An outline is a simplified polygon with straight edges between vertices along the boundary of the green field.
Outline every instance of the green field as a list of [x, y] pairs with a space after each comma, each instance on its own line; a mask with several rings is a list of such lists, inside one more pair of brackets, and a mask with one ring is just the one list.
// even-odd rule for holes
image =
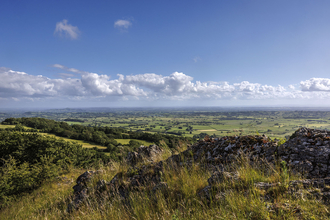
[[134, 139], [115, 139], [117, 142], [123, 145], [125, 145], [129, 144], [130, 140], [135, 140], [141, 143], [141, 145], [148, 146], [153, 144], [155, 144], [147, 141]]
[[[90, 148], [97, 147], [99, 149], [106, 149], [106, 147], [94, 144], [89, 143], [81, 140], [77, 140], [61, 137], [57, 136], [53, 134], [43, 133], [37, 133], [41, 135], [53, 137], [67, 141], [75, 142], [82, 145], [85, 148]], [[10, 128], [14, 128], [16, 126], [14, 125], [4, 125], [0, 124], [0, 129]], [[26, 129], [31, 129], [28, 127], [22, 126]]]
[[[143, 132], [167, 134], [191, 137], [201, 134], [201, 133], [215, 136], [240, 135], [265, 134], [273, 138], [283, 138], [290, 135], [300, 127], [307, 127], [317, 129], [330, 129], [330, 111], [304, 110], [274, 110], [260, 111], [256, 110], [252, 111], [238, 111], [234, 108], [232, 111], [214, 110], [193, 110], [162, 109], [150, 110], [146, 109], [132, 110], [127, 109], [121, 110], [120, 109], [107, 112], [81, 112], [77, 111], [56, 113], [52, 112], [29, 112], [29, 115], [19, 115], [22, 117], [42, 117], [52, 119], [59, 121], [65, 121], [69, 124], [80, 124], [86, 126], [98, 127], [102, 126], [115, 127], [120, 127], [130, 131], [139, 131]], [[0, 128], [5, 128], [6, 126], [0, 124]], [[127, 143], [127, 139], [121, 143], [123, 144]], [[77, 122], [73, 120], [79, 120], [82, 122]], [[86, 143], [85, 146], [91, 146]]]
[[[16, 126], [14, 125], [4, 125], [0, 124], [0, 129], [10, 128], [14, 128]], [[31, 129], [29, 127], [23, 126], [23, 128], [27, 129]]]
[[[106, 147], [95, 144], [90, 143], [80, 140], [71, 139], [63, 137], [60, 137], [53, 134], [45, 133], [37, 133], [41, 135], [53, 137], [67, 141], [75, 142], [82, 145], [85, 148], [91, 148], [96, 147], [99, 149], [106, 149]], [[123, 145], [128, 145], [130, 140], [134, 140], [138, 141], [142, 145], [148, 146], [154, 144], [154, 143], [142, 140], [132, 139], [115, 139], [117, 142]], [[16, 126], [14, 125], [4, 125], [0, 124], [0, 129], [10, 128], [14, 128]], [[29, 129], [29, 127], [25, 127], [24, 125], [24, 128]]]
[[54, 137], [60, 139], [62, 139], [66, 141], [75, 142], [82, 145], [85, 148], [90, 148], [97, 147], [99, 149], [106, 149], [106, 147], [94, 144], [89, 143], [81, 140], [77, 140], [61, 137], [57, 136], [53, 134], [43, 133], [38, 133], [41, 135]]
[[14, 125], [4, 125], [0, 124], [0, 129], [10, 128], [14, 128], [16, 126]]

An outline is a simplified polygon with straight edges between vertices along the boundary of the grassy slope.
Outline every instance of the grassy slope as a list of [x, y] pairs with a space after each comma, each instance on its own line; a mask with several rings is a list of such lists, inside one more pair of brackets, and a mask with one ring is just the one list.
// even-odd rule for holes
[[141, 143], [141, 145], [149, 146], [150, 145], [154, 144], [154, 143], [142, 140], [134, 139], [115, 139], [117, 142], [124, 145], [129, 144], [130, 140], [135, 140]]
[[[65, 210], [73, 192], [72, 187], [77, 176], [85, 171], [81, 170], [73, 170], [64, 176], [68, 179], [45, 184], [45, 185], [31, 194], [24, 196], [12, 206], [0, 212], [0, 219], [142, 219], [213, 219], [328, 219], [330, 215], [327, 205], [317, 201], [313, 196], [301, 197], [295, 197], [285, 192], [285, 185], [271, 189], [268, 193], [272, 192], [272, 199], [265, 199], [266, 191], [256, 189], [253, 184], [260, 181], [277, 183], [298, 179], [298, 176], [287, 175], [278, 167], [271, 171], [256, 166], [254, 167], [242, 160], [242, 166], [227, 167], [239, 173], [242, 181], [238, 182], [225, 181], [218, 186], [222, 189], [223, 194], [222, 198], [209, 204], [198, 196], [198, 192], [208, 184], [207, 180], [211, 174], [194, 165], [191, 169], [172, 170], [167, 167], [162, 180], [167, 183], [169, 187], [167, 198], [162, 194], [157, 193], [154, 197], [149, 197], [144, 193], [133, 193], [130, 198], [130, 206], [125, 205], [120, 199], [114, 198], [102, 205], [91, 196], [89, 200], [90, 206], [84, 206], [78, 211], [68, 215]], [[122, 164], [114, 164], [113, 169], [108, 166], [102, 168], [105, 172], [93, 180], [92, 186], [100, 179], [111, 180], [118, 171], [126, 171], [128, 167]]]
[[14, 125], [4, 125], [0, 124], [0, 129], [10, 128], [14, 128], [16, 126]]
[[62, 139], [66, 141], [76, 142], [80, 144], [85, 148], [91, 148], [96, 147], [100, 149], [106, 149], [106, 147], [94, 144], [93, 144], [80, 140], [71, 139], [63, 137], [60, 137], [53, 134], [45, 133], [38, 133], [41, 135], [49, 136], [54, 137], [60, 139]]
[[[43, 135], [53, 137], [67, 141], [76, 142], [80, 144], [85, 148], [91, 148], [96, 147], [100, 149], [106, 149], [106, 147], [104, 146], [99, 145], [91, 143], [85, 141], [72, 139], [63, 137], [60, 137], [53, 134], [45, 133], [40, 133], [38, 134]], [[142, 140], [134, 139], [114, 139], [119, 143], [124, 145], [128, 144], [130, 140], [135, 140], [141, 143], [141, 145], [145, 145], [148, 146], [155, 143]], [[0, 129], [10, 128], [14, 128], [16, 126], [12, 125], [1, 125], [0, 123]], [[29, 127], [25, 127], [23, 128], [30, 129]]]

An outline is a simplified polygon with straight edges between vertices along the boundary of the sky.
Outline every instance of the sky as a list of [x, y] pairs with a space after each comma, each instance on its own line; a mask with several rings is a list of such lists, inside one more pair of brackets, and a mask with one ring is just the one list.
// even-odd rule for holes
[[217, 106], [277, 106], [330, 107], [330, 1], [283, 0], [217, 0], [199, 1], [191, 0], [113, 1], [80, 1], [0, 0], [0, 108], [22, 108], [125, 107]]

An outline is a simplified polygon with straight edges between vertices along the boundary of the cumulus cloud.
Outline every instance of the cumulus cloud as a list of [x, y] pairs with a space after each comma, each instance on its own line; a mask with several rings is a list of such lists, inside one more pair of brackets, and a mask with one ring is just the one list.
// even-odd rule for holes
[[36, 76], [27, 74], [24, 72], [15, 71], [5, 68], [0, 68], [0, 78], [2, 79], [0, 82], [0, 97], [36, 97], [63, 96], [78, 96], [84, 95], [84, 91], [82, 89], [80, 80], [74, 79], [52, 79], [42, 76]]
[[64, 66], [56, 63], [54, 67], [74, 73], [79, 73], [79, 78], [69, 78], [74, 74], [68, 73], [61, 73], [61, 78], [57, 79], [53, 79], [43, 76], [30, 75], [26, 73], [12, 70], [7, 68], [0, 68], [0, 98], [23, 98], [68, 97], [72, 99], [92, 98], [101, 98], [118, 97], [123, 100], [136, 99], [161, 100], [221, 100], [252, 100], [295, 99], [326, 99], [330, 98], [330, 79], [320, 79], [314, 78], [301, 82], [301, 90], [295, 89], [293, 85], [286, 88], [280, 85], [276, 86], [266, 85], [245, 81], [231, 84], [227, 82], [209, 82], [193, 81], [193, 77], [180, 72], [175, 72], [167, 76], [158, 75], [154, 73], [149, 73], [125, 76], [118, 74], [116, 79], [112, 79], [107, 75], [87, 72]]
[[126, 20], [120, 19], [114, 22], [114, 27], [119, 29], [122, 30], [126, 30], [130, 27], [132, 26], [132, 22], [130, 20]]
[[73, 26], [70, 24], [68, 24], [68, 20], [64, 19], [61, 21], [56, 23], [56, 27], [54, 33], [54, 34], [58, 34], [59, 36], [63, 36], [63, 35], [68, 38], [73, 39], [77, 39], [80, 33], [78, 27]]
[[293, 85], [289, 85], [288, 88], [294, 90], [295, 88], [295, 86]]
[[330, 91], [330, 79], [326, 78], [312, 78], [310, 79], [305, 81], [301, 81], [300, 84], [302, 91]]

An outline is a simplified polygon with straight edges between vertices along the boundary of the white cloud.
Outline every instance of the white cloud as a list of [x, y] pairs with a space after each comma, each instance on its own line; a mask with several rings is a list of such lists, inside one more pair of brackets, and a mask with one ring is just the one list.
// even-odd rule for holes
[[118, 97], [124, 100], [136, 99], [155, 100], [196, 100], [196, 104], [200, 101], [208, 100], [211, 102], [218, 100], [269, 100], [270, 104], [274, 100], [282, 100], [286, 99], [293, 100], [308, 100], [330, 99], [330, 79], [320, 79], [314, 78], [301, 82], [301, 90], [296, 89], [291, 85], [286, 88], [280, 85], [276, 86], [266, 85], [244, 81], [237, 83], [231, 84], [227, 82], [209, 82], [193, 81], [192, 77], [183, 73], [175, 72], [167, 76], [159, 75], [152, 73], [125, 76], [118, 74], [116, 79], [110, 79], [110, 76], [87, 72], [64, 66], [56, 63], [54, 67], [74, 73], [79, 73], [80, 78], [69, 78], [74, 75], [70, 73], [60, 73], [62, 78], [56, 79], [52, 79], [42, 76], [34, 76], [23, 72], [15, 71], [5, 68], [0, 68], [0, 98], [30, 98], [37, 99], [50, 97], [55, 98], [61, 98], [65, 97], [78, 100], [86, 98], [91, 99]]
[[302, 91], [330, 91], [330, 79], [326, 78], [312, 78], [310, 79], [305, 81], [301, 81], [300, 84]]
[[114, 22], [114, 27], [119, 29], [122, 30], [126, 30], [130, 27], [132, 26], [132, 22], [129, 20], [124, 20], [120, 19]]
[[74, 74], [64, 73], [58, 73], [58, 74], [60, 77], [65, 79], [66, 78], [71, 78], [76, 76]]
[[36, 76], [27, 74], [23, 72], [14, 71], [9, 69], [4, 68], [0, 68], [0, 78], [2, 79], [0, 82], [0, 96], [5, 98], [10, 97], [41, 97], [64, 96], [75, 96], [84, 95], [84, 91], [82, 89], [80, 80], [74, 79], [65, 79], [67, 80], [59, 79], [50, 79], [46, 77], [42, 76]]
[[56, 23], [56, 27], [54, 33], [54, 34], [58, 34], [60, 36], [64, 36], [62, 35], [63, 33], [65, 37], [72, 39], [77, 39], [80, 33], [78, 27], [73, 26], [69, 24], [68, 25], [68, 20], [64, 19], [61, 21]]
[[198, 56], [197, 56], [193, 58], [193, 60], [195, 63], [201, 60], [202, 59]]
[[64, 70], [78, 74], [83, 74], [88, 72], [78, 70], [78, 69], [73, 68], [69, 68], [65, 66], [59, 64], [55, 64], [51, 66], [57, 68]]
[[54, 67], [62, 69], [66, 69], [66, 67], [62, 65], [58, 64], [54, 64], [53, 67]]

